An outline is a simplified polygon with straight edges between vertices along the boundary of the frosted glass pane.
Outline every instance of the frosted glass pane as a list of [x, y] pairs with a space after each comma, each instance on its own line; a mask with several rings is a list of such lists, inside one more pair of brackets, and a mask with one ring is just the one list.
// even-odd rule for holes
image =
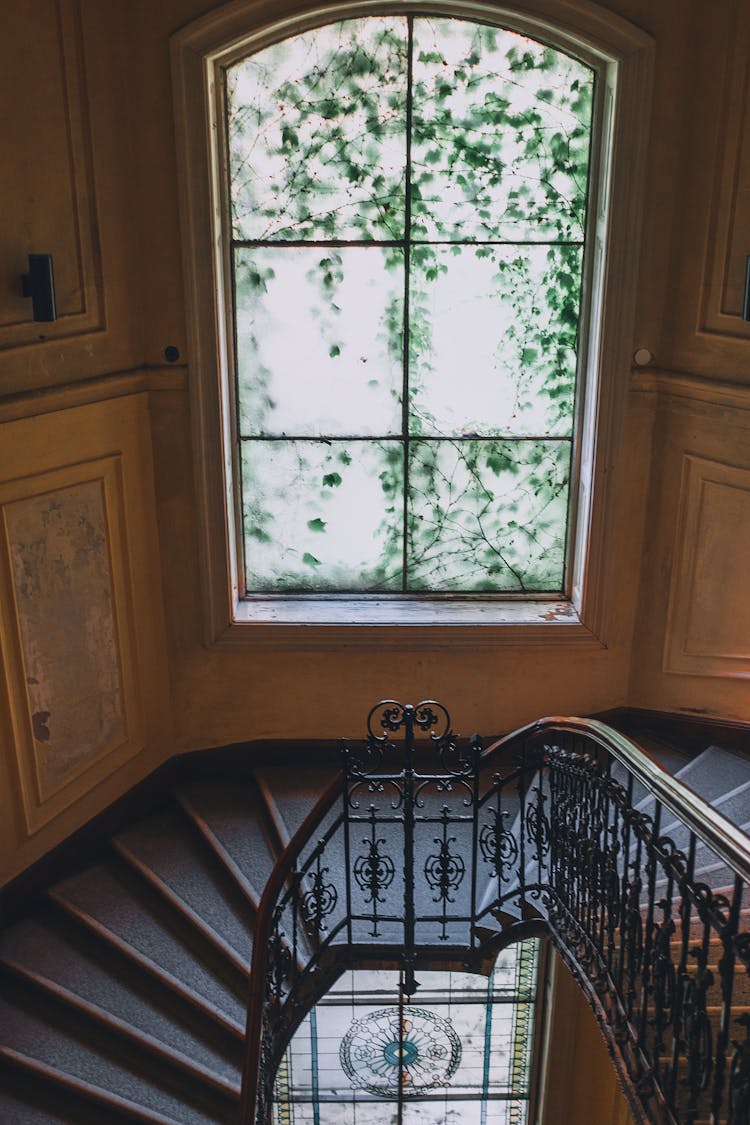
[[400, 589], [402, 568], [402, 448], [399, 442], [373, 442], [249, 441], [242, 444], [242, 467], [247, 591], [254, 592], [324, 590], [351, 591]]
[[239, 249], [235, 253], [238, 391], [241, 435], [400, 435], [403, 349], [403, 251], [378, 247], [329, 249], [285, 247]]
[[578, 62], [516, 33], [451, 19], [415, 20], [414, 79], [414, 118], [412, 152], [412, 236], [431, 239], [582, 240], [584, 234], [593, 72]]
[[503, 591], [553, 593], [562, 589], [570, 448], [567, 441], [466, 441], [413, 441], [410, 451], [407, 567], [412, 591], [492, 592]]
[[430, 247], [428, 256], [412, 267], [410, 374], [410, 425], [413, 433], [456, 435], [568, 435], [572, 432], [581, 267], [581, 253], [578, 247]]
[[403, 236], [404, 214], [407, 23], [403, 17], [374, 17], [347, 21], [312, 30], [261, 51], [230, 69], [227, 75], [232, 219], [235, 239], [398, 238]]

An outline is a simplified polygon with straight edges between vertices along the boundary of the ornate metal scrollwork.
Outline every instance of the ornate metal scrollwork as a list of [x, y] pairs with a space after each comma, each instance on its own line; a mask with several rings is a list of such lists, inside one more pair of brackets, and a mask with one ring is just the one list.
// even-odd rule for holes
[[358, 857], [355, 862], [353, 872], [358, 885], [365, 895], [365, 900], [370, 903], [385, 901], [382, 894], [392, 883], [395, 875], [395, 866], [393, 860], [381, 851], [381, 847], [385, 842], [384, 838], [378, 837], [370, 840], [364, 837], [363, 842], [368, 848], [367, 853]]
[[[750, 1015], [738, 1020], [746, 1035], [732, 1039], [732, 1006], [740, 973], [750, 972], [750, 934], [741, 932], [748, 897], [743, 875], [735, 874], [733, 893], [721, 893], [696, 878], [697, 857], [709, 850], [703, 835], [678, 826], [672, 839], [659, 830], [679, 817], [679, 806], [643, 794], [644, 774], [631, 769], [623, 747], [554, 720], [504, 746], [503, 774], [483, 772], [480, 740], [462, 753], [445, 707], [429, 699], [415, 706], [385, 700], [370, 711], [363, 750], [344, 749], [344, 794], [338, 815], [327, 814], [323, 839], [297, 856], [276, 901], [264, 965], [266, 992], [260, 1046], [263, 1074], [274, 1068], [318, 966], [327, 970], [343, 950], [350, 960], [360, 946], [369, 958], [379, 944], [401, 963], [404, 996], [412, 996], [425, 948], [432, 958], [443, 940], [446, 959], [478, 964], [503, 925], [545, 925], [607, 1029], [610, 1048], [648, 1119], [686, 1125], [709, 1119], [732, 1125], [750, 1125]], [[392, 1028], [376, 1051], [370, 1040], [375, 1024], [360, 1027], [350, 1038], [347, 1062], [359, 1082], [359, 1064], [376, 1072], [369, 1092], [380, 1094], [398, 1062], [406, 1075], [416, 1047], [411, 1027]], [[442, 1043], [424, 1055], [428, 1086], [448, 1071], [428, 1067], [439, 1058], [451, 1065], [452, 1048]], [[271, 1099], [267, 1080], [261, 1080], [256, 1125], [270, 1125]], [[433, 750], [424, 755], [414, 741], [419, 735]], [[313, 947], [309, 966], [299, 964]]]
[[332, 913], [338, 903], [338, 893], [333, 883], [324, 879], [330, 868], [318, 864], [314, 874], [308, 876], [312, 881], [312, 886], [303, 893], [301, 904], [301, 913], [303, 922], [308, 933], [321, 933], [326, 929], [325, 918]]
[[750, 1125], [750, 1014], [745, 1013], [736, 1020], [737, 1024], [745, 1029], [745, 1039], [741, 1041], [732, 1039], [733, 1052], [730, 1066], [729, 1077], [728, 1105], [729, 1113], [728, 1125]]
[[511, 868], [516, 864], [519, 854], [519, 845], [517, 837], [506, 826], [506, 822], [510, 815], [508, 811], [499, 811], [492, 808], [489, 813], [490, 820], [483, 825], [479, 833], [479, 845], [483, 858], [494, 870], [500, 880], [508, 877]]
[[694, 977], [685, 977], [683, 984], [682, 1014], [684, 1043], [688, 1066], [688, 1073], [683, 1083], [690, 1091], [692, 1104], [696, 1104], [699, 1094], [708, 1088], [713, 1067], [713, 1033], [707, 1010], [707, 995], [714, 979], [713, 974], [706, 966], [707, 955], [705, 947], [696, 946], [689, 952], [699, 963]]
[[466, 870], [464, 861], [460, 855], [451, 850], [451, 844], [455, 844], [456, 838], [452, 836], [445, 839], [435, 837], [434, 842], [440, 846], [437, 853], [429, 856], [425, 862], [424, 871], [425, 877], [430, 888], [438, 892], [433, 901], [437, 903], [441, 901], [449, 903], [455, 901], [453, 892], [458, 890], [464, 878]]

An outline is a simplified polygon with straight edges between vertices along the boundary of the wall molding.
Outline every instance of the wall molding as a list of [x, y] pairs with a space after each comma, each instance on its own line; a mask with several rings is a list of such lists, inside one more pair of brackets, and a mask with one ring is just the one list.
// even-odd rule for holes
[[[32, 320], [30, 302], [18, 300], [0, 324], [0, 351], [15, 351], [48, 340], [91, 334], [105, 329], [106, 317], [91, 130], [80, 4], [79, 0], [53, 0], [56, 18], [56, 50], [44, 69], [49, 111], [60, 123], [59, 135], [65, 137], [67, 168], [56, 170], [69, 194], [72, 212], [62, 226], [45, 232], [50, 245], [38, 246], [30, 244], [24, 212], [14, 215], [13, 242], [6, 238], [6, 249], [12, 249], [12, 261], [25, 261], [24, 254], [35, 249], [57, 256], [58, 320], [40, 325]], [[41, 210], [60, 193], [50, 176], [50, 170], [39, 164], [36, 169], [37, 180], [24, 183], [23, 204]], [[51, 129], [47, 114], [44, 121], [37, 122], [34, 133], [41, 129], [38, 145], [45, 146], [45, 129]], [[60, 256], [67, 253], [67, 284], [61, 284]], [[59, 79], [58, 89], [51, 88], [56, 74]], [[38, 105], [32, 105], [31, 113], [40, 111]], [[34, 238], [39, 236], [34, 226]]]
[[663, 672], [725, 679], [750, 678], [750, 612], [747, 601], [747, 558], [750, 553], [750, 469], [687, 453], [683, 457], [682, 476], [675, 533], [663, 659]]
[[[2, 555], [0, 562], [0, 614], [3, 620], [3, 661], [6, 669], [14, 748], [27, 832], [33, 834], [144, 747], [144, 735], [129, 568], [121, 458], [118, 454], [48, 470], [0, 484]], [[49, 596], [66, 605], [56, 629], [46, 632], [38, 618]], [[83, 693], [70, 711], [71, 690]], [[75, 743], [73, 759], [65, 761]], [[29, 578], [24, 569], [33, 565]]]
[[183, 366], [144, 367], [95, 377], [58, 386], [0, 396], [0, 424], [40, 415], [141, 393], [182, 392], [187, 391], [187, 368]]
[[721, 409], [750, 410], [750, 384], [746, 384], [722, 380], [705, 378], [685, 372], [678, 372], [656, 367], [647, 369], [632, 368], [631, 389], [635, 392], [688, 400], [698, 403], [705, 403]]

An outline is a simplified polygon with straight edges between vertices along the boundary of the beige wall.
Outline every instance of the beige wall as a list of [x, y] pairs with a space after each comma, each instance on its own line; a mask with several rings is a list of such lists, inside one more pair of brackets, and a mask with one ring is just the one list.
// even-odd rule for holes
[[[555, 954], [551, 954], [553, 962], [549, 982], [550, 995], [554, 996], [546, 1038], [547, 1048], [543, 1063], [538, 1123], [545, 1125], [633, 1125], [633, 1118], [613, 1063], [594, 1015], [568, 969]], [[571, 1082], [571, 1075], [579, 1075], [579, 1081]]]
[[[363, 648], [210, 651], [202, 643], [188, 382], [202, 378], [187, 354], [169, 55], [170, 34], [214, 6], [206, 0], [42, 0], [32, 7], [12, 4], [4, 16], [2, 103], [13, 108], [3, 122], [3, 151], [18, 154], [0, 183], [5, 267], [0, 306], [0, 502], [16, 503], [18, 479], [36, 478], [28, 496], [50, 497], [56, 468], [75, 486], [62, 497], [72, 518], [101, 462], [119, 466], [99, 517], [104, 534], [97, 588], [110, 591], [94, 615], [112, 652], [102, 663], [119, 684], [120, 726], [91, 741], [48, 792], [37, 776], [52, 747], [35, 736], [32, 716], [43, 707], [27, 689], [33, 645], [21, 627], [6, 520], [2, 626], [8, 691], [0, 698], [3, 874], [15, 872], [176, 750], [264, 737], [357, 735], [374, 699], [438, 697], [451, 708], [457, 730], [495, 732], [547, 713], [585, 713], [622, 703], [750, 718], [744, 677], [750, 669], [750, 621], [743, 566], [750, 520], [750, 457], [746, 428], [750, 393], [749, 332], [737, 314], [745, 252], [750, 252], [750, 133], [745, 122], [750, 15], [741, 0], [686, 4], [684, 0], [622, 0], [602, 5], [636, 23], [656, 39], [656, 76], [642, 240], [634, 348], [645, 347], [657, 358], [649, 369], [619, 372], [625, 393], [610, 473], [609, 599], [603, 643], [578, 646]], [[17, 289], [28, 251], [54, 252], [62, 317], [52, 326], [33, 325]], [[90, 657], [92, 626], [84, 621], [71, 630], [64, 650], [44, 654], [50, 687], [91, 723], [97, 701], [78, 699], [58, 667]], [[164, 364], [166, 345], [181, 349], [177, 365]], [[74, 550], [73, 529], [61, 529], [66, 551]]]

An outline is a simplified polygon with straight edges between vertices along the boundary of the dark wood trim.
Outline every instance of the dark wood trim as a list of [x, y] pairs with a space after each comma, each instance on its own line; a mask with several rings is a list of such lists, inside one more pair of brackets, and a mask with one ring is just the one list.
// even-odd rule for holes
[[[293, 768], [311, 764], [335, 768], [340, 764], [340, 740], [261, 740], [187, 752], [173, 757], [0, 889], [0, 919], [4, 926], [23, 915], [52, 884], [88, 864], [108, 846], [112, 836], [130, 824], [153, 813], [168, 802], [175, 787], [180, 784], [210, 778], [250, 776], [255, 768], [273, 766]], [[706, 716], [617, 707], [591, 715], [637, 740], [638, 732], [650, 734], [693, 755], [714, 743], [750, 758], [750, 724]], [[495, 739], [485, 738], [486, 746]]]
[[208, 778], [251, 776], [254, 769], [264, 766], [283, 766], [293, 768], [313, 761], [317, 764], [336, 766], [340, 763], [340, 743], [329, 740], [263, 740], [189, 752], [174, 756], [113, 802], [0, 889], [0, 924], [7, 925], [25, 914], [53, 883], [89, 864], [108, 847], [111, 837], [131, 824], [152, 814], [168, 803], [177, 785]]
[[750, 722], [745, 723], [701, 714], [674, 713], [627, 707], [619, 707], [599, 712], [590, 716], [607, 724], [637, 741], [638, 732], [649, 734], [674, 747], [688, 752], [691, 756], [695, 756], [710, 745], [716, 745], [732, 751], [750, 759]]

